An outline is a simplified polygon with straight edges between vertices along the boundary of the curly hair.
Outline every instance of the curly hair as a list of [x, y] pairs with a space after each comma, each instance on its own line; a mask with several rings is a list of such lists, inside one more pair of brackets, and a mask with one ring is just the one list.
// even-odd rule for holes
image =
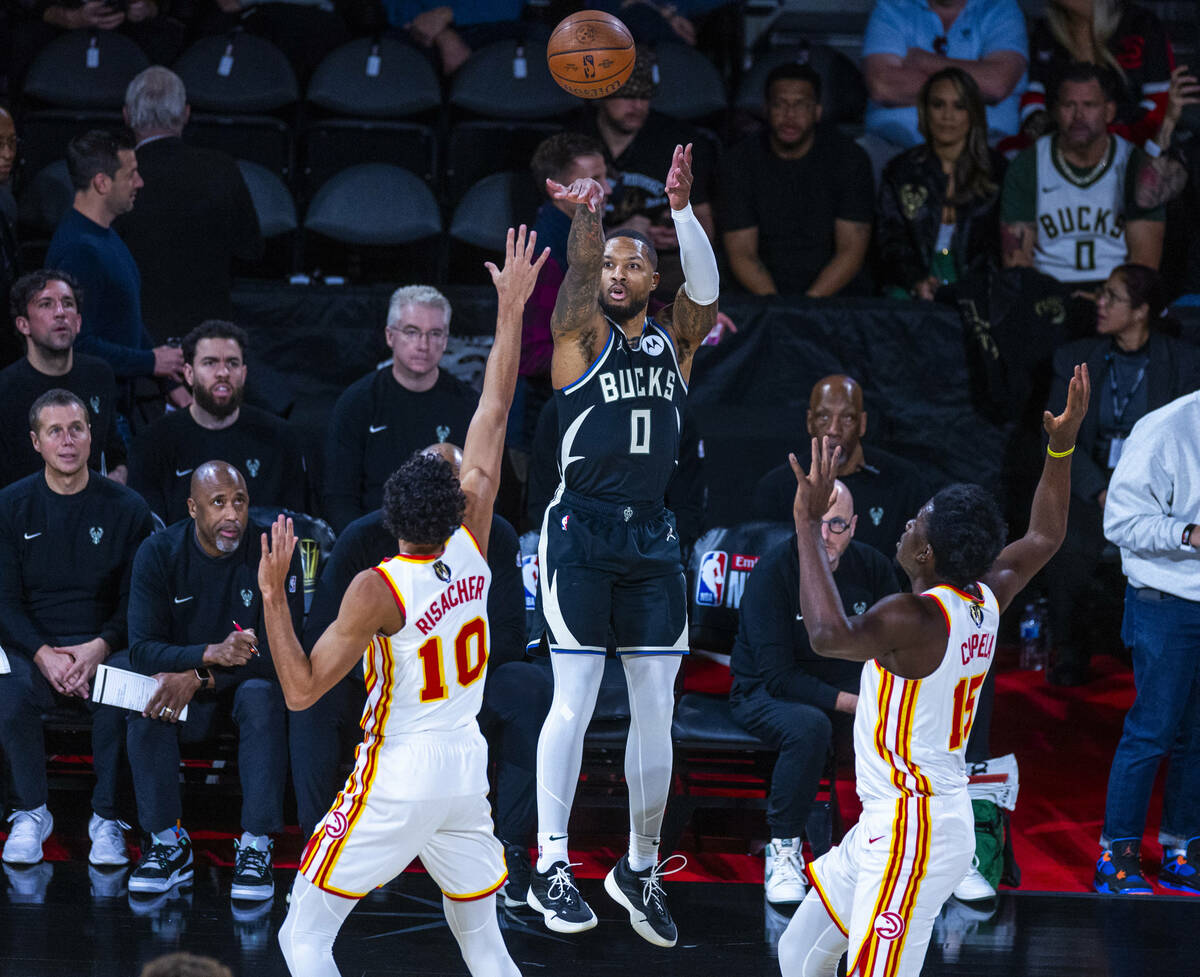
[[938, 575], [950, 583], [961, 588], [972, 584], [988, 571], [1005, 544], [1008, 529], [994, 497], [979, 485], [959, 483], [944, 488], [933, 497], [926, 516], [927, 538], [933, 550]]
[[441, 457], [416, 453], [408, 458], [388, 479], [383, 490], [383, 507], [384, 524], [393, 537], [418, 545], [436, 545], [444, 542], [461, 525], [465, 511], [466, 499], [452, 466]]

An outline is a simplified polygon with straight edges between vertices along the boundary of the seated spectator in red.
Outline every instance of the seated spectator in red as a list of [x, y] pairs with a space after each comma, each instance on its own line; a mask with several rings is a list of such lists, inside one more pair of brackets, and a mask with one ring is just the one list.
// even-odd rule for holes
[[886, 165], [881, 180], [876, 227], [879, 277], [887, 296], [931, 300], [939, 287], [985, 268], [990, 259], [999, 257], [998, 204], [1003, 158], [988, 148], [984, 107], [977, 85], [969, 74], [953, 66], [929, 77], [918, 98], [919, 125], [926, 142], [903, 152]]
[[114, 225], [137, 263], [142, 279], [142, 315], [152, 339], [159, 343], [182, 335], [207, 319], [232, 319], [232, 264], [235, 259], [250, 262], [262, 256], [263, 242], [252, 198], [234, 159], [222, 152], [186, 145], [181, 136], [191, 113], [182, 80], [170, 70], [156, 65], [138, 74], [127, 87], [123, 118], [134, 132], [139, 174], [145, 185], [137, 193], [136, 207], [118, 218]]
[[0, 637], [10, 673], [0, 678], [0, 739], [11, 773], [13, 814], [2, 858], [7, 865], [39, 863], [54, 820], [47, 807], [46, 753], [42, 716], [61, 697], [76, 697], [86, 703], [92, 716], [93, 765], [96, 778], [88, 831], [92, 844], [89, 860], [94, 865], [123, 865], [129, 861], [121, 828], [118, 795], [127, 710], [90, 702], [91, 686], [99, 665], [127, 646], [126, 615], [134, 553], [154, 528], [146, 504], [126, 487], [91, 472], [87, 466], [91, 437], [87, 407], [67, 390], [51, 389], [27, 408], [24, 430], [43, 460], [43, 468], [0, 491]]
[[59, 387], [76, 395], [89, 409], [91, 449], [87, 464], [94, 470], [124, 484], [127, 480], [126, 447], [116, 425], [117, 388], [112, 369], [104, 360], [74, 351], [73, 346], [81, 327], [76, 284], [66, 272], [43, 269], [20, 278], [13, 287], [10, 298], [14, 327], [24, 339], [26, 349], [24, 357], [0, 372], [0, 487], [43, 469], [44, 461], [29, 439], [27, 418], [31, 404], [48, 391]]
[[243, 329], [228, 321], [210, 320], [194, 328], [183, 340], [184, 378], [194, 397], [190, 407], [163, 415], [135, 438], [131, 449], [130, 482], [167, 526], [189, 516], [188, 502], [194, 472], [213, 457], [228, 460], [243, 474], [255, 504], [300, 512], [309, 511], [307, 469], [297, 435], [285, 421], [261, 409], [243, 403], [247, 374], [248, 337]]
[[719, 176], [719, 221], [725, 250], [739, 287], [752, 294], [827, 297], [850, 291], [863, 267], [871, 235], [874, 189], [870, 161], [861, 148], [837, 131], [820, 127], [821, 78], [814, 69], [806, 64], [787, 63], [770, 71], [765, 86], [767, 129], [735, 146], [724, 159]]
[[1063, 409], [1074, 364], [1086, 362], [1096, 392], [1081, 425], [1071, 460], [1071, 493], [1067, 540], [1045, 569], [1056, 660], [1048, 678], [1057, 685], [1078, 685], [1085, 681], [1095, 635], [1088, 627], [1106, 623], [1103, 606], [1119, 608], [1123, 586], [1109, 587], [1096, 566], [1105, 545], [1103, 520], [1109, 482], [1133, 425], [1143, 416], [1200, 387], [1200, 348], [1164, 333], [1167, 290], [1157, 271], [1141, 265], [1127, 264], [1114, 269], [1097, 298], [1097, 335], [1059, 347], [1054, 356], [1054, 376], [1047, 408], [1055, 413]]
[[1105, 71], [1115, 92], [1116, 111], [1108, 130], [1140, 147], [1155, 136], [1164, 116], [1175, 58], [1167, 32], [1156, 16], [1145, 7], [1120, 0], [1048, 0], [1045, 17], [1036, 22], [1031, 30], [1029, 84], [1020, 102], [1022, 135], [1028, 143], [1054, 128], [1049, 102], [1061, 75], [1074, 62], [1090, 63]]

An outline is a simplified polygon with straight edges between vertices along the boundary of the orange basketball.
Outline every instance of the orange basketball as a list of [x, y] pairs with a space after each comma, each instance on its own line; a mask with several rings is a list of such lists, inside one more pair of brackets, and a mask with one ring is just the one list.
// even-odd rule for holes
[[594, 99], [612, 95], [627, 81], [633, 70], [636, 52], [634, 41], [627, 27], [615, 16], [601, 11], [585, 10], [570, 15], [562, 20], [553, 31], [547, 45], [547, 61], [552, 78], [566, 91], [581, 98]]

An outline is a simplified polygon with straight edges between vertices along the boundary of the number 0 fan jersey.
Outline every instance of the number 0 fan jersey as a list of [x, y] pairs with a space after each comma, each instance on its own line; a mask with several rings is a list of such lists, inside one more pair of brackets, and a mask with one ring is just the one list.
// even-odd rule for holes
[[965, 752], [980, 691], [994, 657], [999, 619], [998, 603], [988, 587], [978, 584], [983, 601], [948, 585], [937, 586], [920, 595], [937, 602], [948, 624], [946, 652], [940, 665], [932, 674], [920, 680], [905, 680], [872, 661], [863, 668], [854, 726], [857, 790], [863, 802], [907, 797], [938, 796], [956, 793], [966, 788]]

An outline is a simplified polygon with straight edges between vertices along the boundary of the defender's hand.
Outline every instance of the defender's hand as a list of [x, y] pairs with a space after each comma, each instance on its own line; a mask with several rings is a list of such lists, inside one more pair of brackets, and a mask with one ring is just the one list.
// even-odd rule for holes
[[510, 301], [523, 306], [535, 287], [540, 271], [550, 254], [550, 248], [544, 248], [539, 256], [536, 251], [537, 232], [527, 229], [523, 223], [517, 231], [510, 227], [507, 233], [504, 266], [499, 270], [493, 262], [485, 262], [501, 302]]
[[1057, 452], [1068, 451], [1075, 445], [1078, 432], [1087, 411], [1090, 395], [1090, 380], [1087, 365], [1083, 363], [1075, 366], [1073, 376], [1069, 384], [1066, 407], [1061, 415], [1055, 416], [1048, 410], [1043, 414], [1043, 426], [1049, 438], [1049, 448]]
[[806, 475], [794, 454], [789, 454], [789, 462], [797, 479], [797, 488], [793, 506], [793, 515], [797, 528], [806, 523], [820, 522], [830, 505], [833, 495], [837, 469], [843, 449], [839, 446], [831, 450], [828, 437], [823, 437], [818, 444], [816, 437], [812, 439], [810, 472]]

